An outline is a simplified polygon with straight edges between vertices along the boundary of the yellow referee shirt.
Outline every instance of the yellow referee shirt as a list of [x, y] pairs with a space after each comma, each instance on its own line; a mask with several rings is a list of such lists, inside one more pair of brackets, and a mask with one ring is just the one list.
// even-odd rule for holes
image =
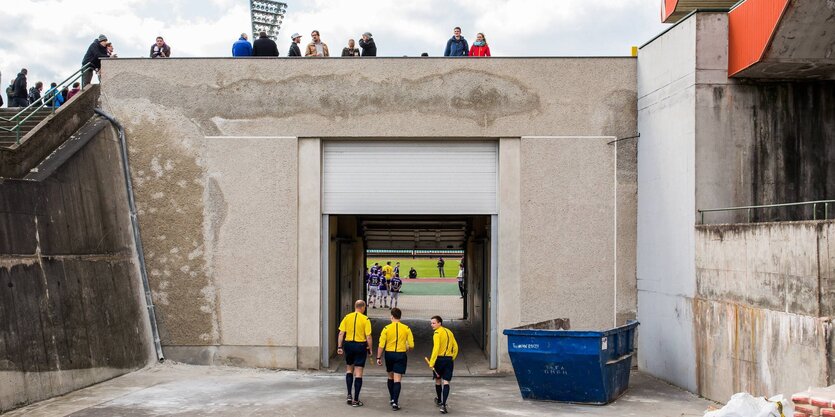
[[384, 276], [387, 280], [390, 280], [393, 276], [393, 269], [394, 268], [389, 265], [385, 265], [382, 269]]
[[367, 316], [357, 312], [353, 312], [346, 315], [340, 324], [339, 329], [341, 332], [345, 332], [345, 341], [354, 342], [366, 342], [367, 336], [371, 336], [372, 328], [371, 323]]
[[433, 337], [433, 349], [430, 361], [430, 367], [434, 367], [436, 361], [439, 356], [451, 356], [454, 361], [457, 357], [458, 353], [458, 345], [452, 332], [448, 329], [441, 326], [435, 330]]
[[379, 346], [384, 347], [384, 350], [388, 352], [407, 352], [407, 350], [414, 347], [414, 340], [412, 332], [408, 326], [399, 322], [395, 322], [386, 326], [381, 332], [379, 342]]

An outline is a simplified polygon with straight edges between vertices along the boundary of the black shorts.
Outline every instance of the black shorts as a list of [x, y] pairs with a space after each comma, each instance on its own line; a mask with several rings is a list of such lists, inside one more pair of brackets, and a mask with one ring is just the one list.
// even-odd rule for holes
[[346, 364], [349, 366], [353, 366], [364, 367], [367, 359], [367, 342], [344, 342], [344, 352]]
[[454, 364], [452, 357], [446, 356], [439, 356], [436, 360], [434, 368], [437, 376], [433, 374], [433, 378], [439, 377], [446, 381], [451, 381], [453, 376]]
[[392, 352], [386, 351], [384, 356], [386, 369], [387, 372], [391, 372], [403, 375], [406, 373], [407, 363], [407, 354], [404, 352]]

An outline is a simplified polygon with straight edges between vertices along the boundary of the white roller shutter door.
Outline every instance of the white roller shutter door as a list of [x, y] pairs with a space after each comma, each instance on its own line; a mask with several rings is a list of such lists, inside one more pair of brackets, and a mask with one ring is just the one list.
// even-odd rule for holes
[[323, 168], [323, 213], [331, 214], [497, 214], [497, 186], [498, 142], [470, 141], [437, 141], [333, 141], [324, 143]]

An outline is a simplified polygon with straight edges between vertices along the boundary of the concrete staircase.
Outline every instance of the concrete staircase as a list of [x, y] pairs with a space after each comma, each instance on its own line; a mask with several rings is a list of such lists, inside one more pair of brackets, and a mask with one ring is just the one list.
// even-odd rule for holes
[[[20, 135], [21, 139], [31, 130], [52, 113], [52, 108], [45, 108], [38, 111], [22, 125]], [[9, 148], [16, 143], [17, 137], [15, 132], [9, 132], [5, 130], [0, 130], [0, 148]], [[22, 108], [0, 108], [0, 117], [7, 119], [10, 118], [19, 112]], [[0, 119], [0, 127], [7, 128], [11, 128], [15, 126], [19, 120], [29, 114], [28, 112], [12, 122], [10, 122]]]

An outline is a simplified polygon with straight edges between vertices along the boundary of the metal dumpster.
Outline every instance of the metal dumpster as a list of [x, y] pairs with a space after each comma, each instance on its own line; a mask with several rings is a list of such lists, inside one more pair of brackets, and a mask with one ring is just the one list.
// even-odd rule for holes
[[627, 391], [634, 348], [634, 337], [638, 322], [631, 320], [626, 325], [604, 331], [581, 331], [541, 330], [542, 323], [506, 330], [502, 333], [508, 336], [508, 349], [522, 397], [526, 399], [605, 405], [615, 400]]

